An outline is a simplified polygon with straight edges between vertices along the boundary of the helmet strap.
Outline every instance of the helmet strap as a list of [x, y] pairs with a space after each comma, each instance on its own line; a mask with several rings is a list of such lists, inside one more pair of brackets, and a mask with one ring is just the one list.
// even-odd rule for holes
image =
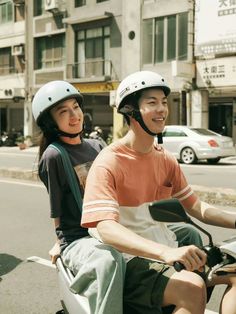
[[78, 133], [72, 134], [59, 130], [58, 129], [57, 134], [58, 136], [69, 137], [70, 138], [74, 138], [81, 134], [83, 131], [82, 129], [82, 131]]
[[158, 145], [159, 144], [163, 144], [163, 138], [162, 133], [158, 133], [157, 136]]
[[57, 129], [55, 130], [57, 134], [57, 136], [62, 136], [72, 138], [78, 137], [77, 136], [82, 134], [84, 130], [84, 125], [83, 123], [83, 127], [81, 131], [77, 133], [75, 133], [73, 134], [62, 131], [59, 129]]
[[145, 132], [152, 136], [157, 136], [158, 140], [158, 144], [162, 144], [163, 142], [162, 137], [162, 133], [157, 133], [159, 134], [151, 132], [147, 127], [144, 122], [141, 114], [139, 110], [133, 110], [131, 116], [138, 122]]

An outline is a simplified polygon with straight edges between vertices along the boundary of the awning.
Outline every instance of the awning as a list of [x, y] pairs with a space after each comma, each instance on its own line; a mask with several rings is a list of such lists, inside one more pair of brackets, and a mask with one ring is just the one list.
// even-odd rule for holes
[[96, 16], [84, 18], [81, 19], [80, 17], [76, 16], [68, 17], [63, 19], [62, 22], [64, 23], [73, 25], [74, 24], [80, 24], [90, 22], [97, 21], [105, 19], [107, 19], [113, 16], [113, 14], [109, 12], [104, 12], [104, 15], [98, 16]]

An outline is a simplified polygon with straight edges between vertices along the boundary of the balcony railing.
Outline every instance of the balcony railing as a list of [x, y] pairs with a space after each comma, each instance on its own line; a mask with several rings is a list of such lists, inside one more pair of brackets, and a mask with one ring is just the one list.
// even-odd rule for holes
[[2, 66], [4, 67], [0, 67], [0, 76], [2, 76], [12, 74], [22, 73], [24, 72], [20, 70], [15, 68], [16, 67]]
[[112, 64], [111, 60], [103, 60], [99, 59], [101, 60], [96, 60], [77, 63], [67, 65], [67, 78], [80, 79], [85, 79], [102, 77], [106, 79], [116, 79], [117, 77], [113, 67]]

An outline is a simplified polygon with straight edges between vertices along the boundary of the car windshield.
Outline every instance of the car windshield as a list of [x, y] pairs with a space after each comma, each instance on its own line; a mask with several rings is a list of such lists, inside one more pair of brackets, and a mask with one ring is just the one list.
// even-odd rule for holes
[[207, 129], [199, 128], [191, 128], [191, 130], [197, 133], [197, 134], [209, 136], [220, 136], [220, 135], [214, 132]]

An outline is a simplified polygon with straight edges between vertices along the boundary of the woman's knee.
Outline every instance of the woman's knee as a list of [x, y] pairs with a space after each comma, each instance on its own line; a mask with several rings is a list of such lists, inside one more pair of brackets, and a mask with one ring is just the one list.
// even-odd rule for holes
[[100, 249], [102, 253], [100, 255], [104, 263], [104, 266], [111, 269], [111, 270], [117, 268], [117, 267], [125, 271], [126, 263], [124, 258], [122, 254], [114, 248], [111, 246], [103, 244], [99, 244], [98, 248]]

